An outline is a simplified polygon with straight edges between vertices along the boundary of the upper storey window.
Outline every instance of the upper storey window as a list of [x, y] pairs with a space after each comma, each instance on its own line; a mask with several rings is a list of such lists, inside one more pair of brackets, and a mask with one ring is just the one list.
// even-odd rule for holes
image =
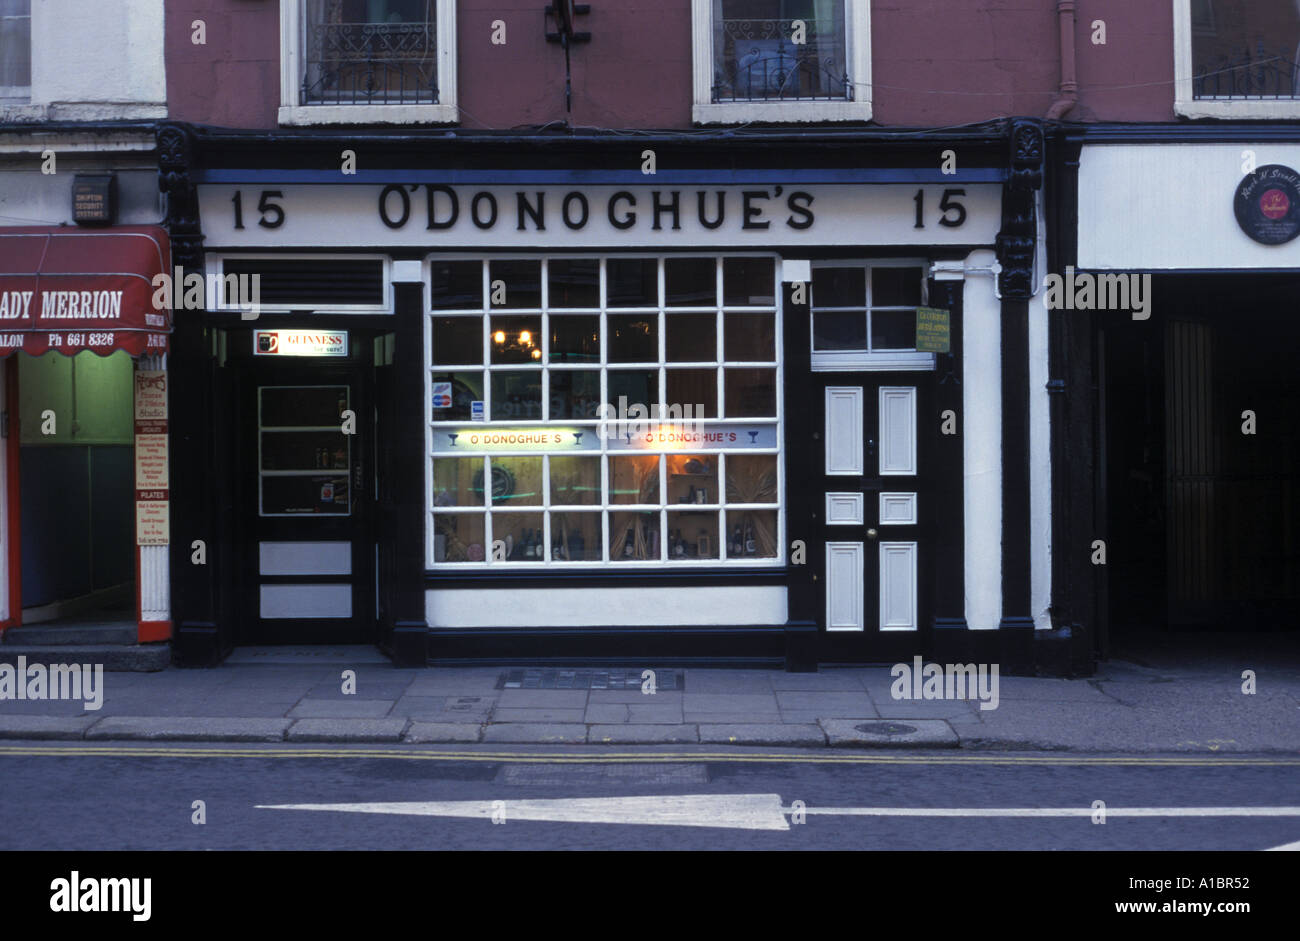
[[0, 100], [8, 99], [26, 102], [30, 97], [31, 87], [31, 51], [30, 0], [0, 0]]
[[281, 123], [397, 123], [448, 122], [457, 120], [455, 100], [454, 0], [281, 0], [283, 54]]
[[1271, 118], [1300, 117], [1300, 7], [1295, 0], [1175, 0], [1175, 24], [1177, 88], [1176, 111], [1190, 117]]
[[870, 116], [870, 63], [869, 0], [693, 0], [695, 91], [694, 119], [698, 122], [869, 120]]

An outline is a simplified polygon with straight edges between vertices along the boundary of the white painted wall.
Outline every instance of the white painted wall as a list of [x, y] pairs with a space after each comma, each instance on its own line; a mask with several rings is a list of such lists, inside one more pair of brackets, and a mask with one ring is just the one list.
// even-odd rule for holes
[[994, 275], [972, 269], [992, 267], [996, 259], [994, 251], [978, 250], [969, 254], [964, 265], [968, 271], [963, 284], [963, 408], [965, 612], [970, 630], [997, 629], [1001, 618], [1002, 538], [1001, 305], [994, 292]]
[[30, 118], [58, 120], [152, 119], [166, 117], [166, 90], [164, 60], [164, 0], [33, 0], [31, 23], [32, 47], [32, 88], [30, 109], [16, 108]]
[[430, 627], [550, 627], [661, 626], [784, 625], [788, 617], [787, 592], [784, 586], [757, 586], [749, 587], [548, 588], [542, 589], [442, 589], [426, 591], [426, 618]]
[[[1031, 611], [1036, 629], [1051, 629], [1051, 493], [1052, 473], [1050, 448], [1051, 434], [1049, 395], [1046, 386], [1049, 374], [1048, 311], [1040, 279], [1038, 293], [1028, 304], [1028, 322], [1029, 428]], [[1036, 272], [1043, 273], [1046, 268], [1046, 241], [1043, 199], [1040, 191], [1036, 194], [1038, 226]]]
[[1228, 144], [1089, 144], [1082, 149], [1079, 180], [1078, 268], [1114, 270], [1300, 268], [1300, 239], [1276, 247], [1251, 241], [1238, 226], [1233, 211], [1234, 193], [1243, 176], [1243, 150], [1254, 150], [1256, 166], [1279, 164], [1300, 169], [1300, 144], [1236, 143]]

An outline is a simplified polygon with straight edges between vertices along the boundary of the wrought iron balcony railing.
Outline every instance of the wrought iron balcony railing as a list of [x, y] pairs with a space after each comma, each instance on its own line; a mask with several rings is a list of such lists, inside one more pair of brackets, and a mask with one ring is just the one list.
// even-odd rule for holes
[[1266, 51], [1263, 39], [1259, 39], [1253, 52], [1248, 48], [1236, 55], [1220, 55], [1199, 60], [1193, 80], [1194, 98], [1199, 99], [1300, 99], [1300, 65], [1296, 63], [1297, 50]]
[[804, 42], [795, 43], [791, 19], [723, 19], [715, 32], [715, 76], [712, 93], [713, 101], [796, 100], [853, 100], [853, 87], [846, 70], [843, 23], [805, 20]]
[[407, 23], [338, 23], [309, 25], [305, 72], [301, 92], [301, 104], [435, 104], [438, 100], [435, 29], [433, 22]]

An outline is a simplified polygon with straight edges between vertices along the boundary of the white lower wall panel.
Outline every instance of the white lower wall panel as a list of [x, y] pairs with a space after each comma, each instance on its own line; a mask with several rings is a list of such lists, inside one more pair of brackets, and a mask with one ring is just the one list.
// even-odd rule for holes
[[879, 568], [880, 602], [880, 630], [917, 630], [917, 542], [889, 542], [880, 544]]
[[744, 588], [720, 587], [673, 588], [493, 589], [439, 589], [426, 591], [426, 620], [431, 627], [538, 627], [784, 625], [788, 618], [787, 589], [782, 586], [756, 586]]

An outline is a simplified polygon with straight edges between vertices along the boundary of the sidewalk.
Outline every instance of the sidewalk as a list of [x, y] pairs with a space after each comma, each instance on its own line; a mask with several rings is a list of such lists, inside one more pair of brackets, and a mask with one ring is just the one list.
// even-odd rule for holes
[[[640, 671], [532, 670], [504, 667], [396, 669], [372, 647], [241, 649], [217, 669], [104, 674], [102, 709], [89, 712], [82, 701], [0, 700], [0, 739], [269, 742], [560, 744], [577, 745], [681, 744], [1002, 749], [1199, 753], [1300, 752], [1300, 664], [1287, 655], [1247, 664], [1230, 657], [1199, 658], [1173, 655], [1134, 662], [1115, 658], [1088, 679], [999, 677], [997, 709], [981, 709], [979, 701], [894, 700], [889, 668], [824, 668], [815, 675], [756, 670], [658, 669], [655, 694], [642, 693]], [[1256, 670], [1258, 693], [1243, 695], [1241, 671]], [[356, 671], [355, 694], [343, 694], [343, 670]], [[542, 683], [571, 688], [528, 688]]]

